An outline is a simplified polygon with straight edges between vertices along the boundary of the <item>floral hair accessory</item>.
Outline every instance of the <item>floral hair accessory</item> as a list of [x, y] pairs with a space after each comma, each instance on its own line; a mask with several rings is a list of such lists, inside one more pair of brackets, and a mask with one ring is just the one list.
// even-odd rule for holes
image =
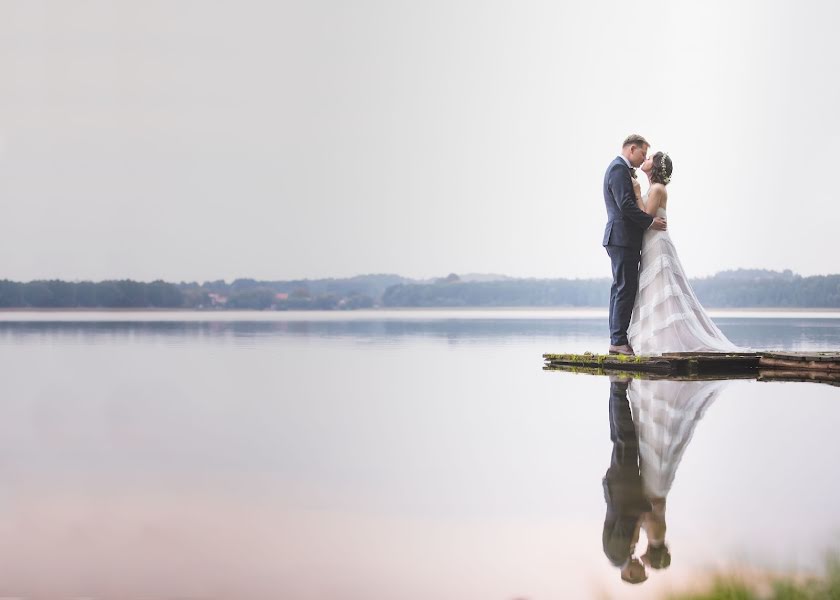
[[670, 181], [671, 177], [670, 174], [666, 174], [666, 166], [665, 159], [671, 160], [669, 156], [666, 152], [662, 152], [662, 156], [660, 158], [660, 162], [657, 170], [659, 177], [662, 181], [662, 183], [667, 185]]

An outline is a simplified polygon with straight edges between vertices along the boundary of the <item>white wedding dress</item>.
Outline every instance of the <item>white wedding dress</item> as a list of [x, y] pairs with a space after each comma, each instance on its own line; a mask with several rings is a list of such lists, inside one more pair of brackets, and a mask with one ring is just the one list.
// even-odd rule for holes
[[677, 469], [692, 438], [695, 428], [707, 410], [727, 385], [728, 381], [633, 380], [628, 387], [628, 396], [639, 441], [640, 470], [645, 493], [648, 498], [666, 498], [672, 486]]
[[[644, 233], [639, 278], [639, 286], [628, 331], [629, 342], [636, 353], [642, 355], [655, 355], [667, 352], [731, 352], [746, 351], [730, 342], [714, 323], [702, 307], [690, 285], [668, 231], [649, 229]], [[666, 209], [659, 208], [656, 216], [666, 218]]]

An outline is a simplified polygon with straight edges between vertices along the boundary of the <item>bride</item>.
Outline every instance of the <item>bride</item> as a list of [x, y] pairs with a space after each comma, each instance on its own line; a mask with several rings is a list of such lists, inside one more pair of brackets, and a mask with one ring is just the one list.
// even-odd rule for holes
[[[629, 343], [637, 353], [647, 355], [669, 352], [735, 352], [742, 350], [731, 343], [713, 322], [702, 307], [690, 285], [668, 231], [651, 229], [645, 231], [642, 245], [639, 284], [628, 332]], [[657, 152], [642, 163], [641, 170], [647, 175], [650, 185], [648, 193], [642, 196], [635, 178], [633, 184], [639, 208], [651, 216], [666, 218], [668, 195], [666, 187], [670, 181], [673, 168], [672, 160], [666, 153]]]

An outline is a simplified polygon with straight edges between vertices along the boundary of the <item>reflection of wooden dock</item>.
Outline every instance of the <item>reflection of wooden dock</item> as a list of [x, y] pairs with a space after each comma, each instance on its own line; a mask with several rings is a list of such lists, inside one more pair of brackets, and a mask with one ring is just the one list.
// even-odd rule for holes
[[543, 354], [546, 369], [555, 370], [608, 373], [615, 372], [644, 373], [651, 377], [661, 377], [694, 379], [722, 377], [743, 378], [754, 378], [764, 381], [815, 381], [840, 384], [840, 352], [791, 352], [768, 351], [752, 353], [668, 353], [658, 356], [639, 356], [633, 357], [587, 353], [581, 354]]

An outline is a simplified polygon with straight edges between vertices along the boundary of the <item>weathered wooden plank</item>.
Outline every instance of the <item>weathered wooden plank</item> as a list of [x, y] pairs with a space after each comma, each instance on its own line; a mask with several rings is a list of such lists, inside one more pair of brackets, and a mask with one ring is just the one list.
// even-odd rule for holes
[[558, 365], [585, 366], [607, 368], [624, 368], [635, 371], [673, 371], [673, 361], [656, 357], [629, 357], [621, 355], [609, 355], [585, 353], [583, 354], [543, 354], [544, 359], [550, 364]]
[[705, 352], [689, 352], [665, 353], [660, 356], [630, 356], [595, 354], [588, 352], [581, 354], [543, 354], [546, 363], [553, 366], [561, 365], [600, 368], [607, 370], [617, 370], [666, 373], [675, 374], [709, 374], [720, 373], [755, 372], [758, 368], [790, 371], [835, 373], [840, 371], [840, 352], [770, 352], [719, 353]]
[[720, 358], [731, 357], [737, 358], [742, 357], [756, 357], [761, 354], [754, 352], [746, 352], [742, 353], [738, 352], [727, 353], [715, 352], [670, 352], [668, 353], [663, 353], [659, 356], [666, 357], [683, 358], [706, 357]]
[[830, 362], [836, 362], [840, 363], [840, 353], [836, 352], [798, 352], [776, 351], [767, 351], [760, 354], [764, 357], [788, 360]]
[[600, 376], [611, 375], [627, 376], [637, 379], [689, 381], [696, 381], [742, 379], [756, 379], [756, 372], [737, 372], [720, 374], [706, 373], [683, 374], [670, 372], [646, 371], [632, 371], [609, 367], [605, 368], [555, 364], [548, 364], [543, 366], [544, 371], [557, 371], [570, 373], [594, 375]]
[[764, 368], [792, 369], [797, 370], [834, 371], [840, 371], [840, 361], [836, 362], [823, 361], [819, 360], [808, 360], [807, 358], [797, 359], [779, 358], [771, 356], [762, 356], [759, 361], [759, 365]]
[[722, 357], [717, 357], [706, 355], [698, 356], [695, 360], [700, 364], [701, 368], [715, 368], [736, 370], [757, 368], [760, 363], [760, 356], [753, 354], [751, 355], [746, 354], [742, 355], [729, 355]]
[[761, 382], [802, 382], [824, 384], [840, 387], [840, 373], [834, 373], [814, 371], [771, 369], [754, 370], [728, 373], [694, 373], [680, 374], [650, 371], [645, 372], [606, 368], [587, 367], [567, 365], [546, 365], [542, 368], [547, 371], [556, 371], [597, 376], [622, 376], [634, 379], [653, 380], [698, 381], [745, 379], [754, 380]]
[[840, 372], [810, 371], [775, 369], [761, 369], [758, 373], [757, 380], [763, 382], [809, 382], [822, 383], [840, 387]]

